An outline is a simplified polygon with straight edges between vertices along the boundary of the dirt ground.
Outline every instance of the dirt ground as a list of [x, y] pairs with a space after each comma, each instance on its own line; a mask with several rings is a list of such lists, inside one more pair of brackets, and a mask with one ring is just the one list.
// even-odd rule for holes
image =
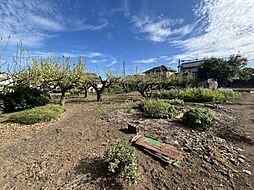
[[[116, 98], [99, 103], [92, 101], [73, 101], [67, 104], [67, 111], [59, 120], [35, 125], [0, 124], [0, 189], [8, 190], [45, 189], [130, 189], [225, 189], [254, 189], [254, 141], [254, 95], [244, 94], [238, 101], [224, 105], [224, 109], [217, 108], [222, 122], [215, 127], [212, 132], [208, 134], [193, 131], [172, 120], [150, 120], [143, 118], [139, 113], [127, 114], [124, 108], [137, 105], [125, 99], [136, 100], [137, 96], [127, 95], [121, 95]], [[139, 150], [137, 152], [140, 176], [137, 184], [130, 186], [114, 179], [109, 178], [106, 172], [105, 164], [102, 158], [103, 153], [114, 139], [124, 139], [128, 140], [134, 135], [124, 132], [128, 122], [135, 122], [143, 128], [145, 134], [168, 143], [174, 142], [183, 148], [184, 158], [179, 169], [165, 165]]]

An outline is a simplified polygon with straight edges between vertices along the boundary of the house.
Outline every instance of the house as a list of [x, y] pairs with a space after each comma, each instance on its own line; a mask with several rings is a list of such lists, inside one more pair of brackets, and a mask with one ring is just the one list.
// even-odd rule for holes
[[182, 64], [178, 66], [180, 70], [180, 74], [189, 75], [187, 74], [196, 75], [199, 66], [204, 63], [204, 60], [200, 60], [196, 61], [183, 63]]
[[169, 67], [162, 65], [158, 67], [155, 67], [144, 72], [145, 75], [152, 75], [150, 74], [154, 75], [159, 76], [169, 77], [175, 74], [176, 72], [177, 71]]
[[12, 82], [13, 84], [13, 79], [4, 74], [0, 74], [0, 92], [2, 92], [4, 88], [4, 87], [9, 86], [13, 86]]

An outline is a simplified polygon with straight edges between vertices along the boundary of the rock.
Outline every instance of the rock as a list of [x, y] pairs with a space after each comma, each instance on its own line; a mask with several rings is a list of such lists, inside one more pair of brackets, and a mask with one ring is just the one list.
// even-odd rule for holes
[[245, 161], [246, 157], [240, 154], [239, 156], [238, 154], [238, 157], [244, 159]]
[[189, 147], [187, 146], [183, 148], [184, 151], [190, 153], [192, 152], [192, 149]]
[[203, 159], [208, 162], [210, 161], [210, 158], [206, 155], [205, 156], [204, 154]]
[[59, 133], [63, 130], [62, 129], [56, 128], [55, 131], [55, 133]]
[[243, 173], [245, 173], [249, 175], [252, 175], [251, 171], [247, 170], [243, 170]]
[[179, 119], [183, 117], [183, 113], [181, 113], [174, 118]]
[[238, 161], [236, 159], [232, 158], [228, 159], [230, 160], [230, 162], [237, 166], [238, 165], [239, 165]]
[[245, 162], [245, 160], [241, 158], [238, 158], [238, 161], [241, 163]]
[[213, 137], [213, 141], [216, 142], [217, 142], [221, 144], [226, 143], [226, 140], [222, 138], [216, 137], [217, 136]]
[[223, 169], [219, 171], [221, 172], [220, 173], [224, 176], [228, 176], [228, 171], [224, 169]]
[[176, 178], [172, 181], [176, 184], [180, 183], [179, 182]]
[[235, 148], [236, 151], [241, 152], [246, 151], [240, 148]]

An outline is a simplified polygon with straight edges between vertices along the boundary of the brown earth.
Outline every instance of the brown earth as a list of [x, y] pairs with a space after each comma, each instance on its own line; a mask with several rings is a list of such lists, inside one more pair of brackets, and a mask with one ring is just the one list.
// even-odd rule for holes
[[[169, 120], [164, 119], [154, 120], [144, 118], [139, 112], [132, 114], [127, 113], [125, 108], [136, 104], [130, 102], [126, 103], [125, 98], [137, 100], [136, 96], [125, 96], [121, 95], [117, 98], [99, 103], [91, 101], [67, 103], [67, 112], [58, 121], [33, 125], [0, 124], [0, 189], [76, 189], [237, 189], [254, 189], [254, 149], [253, 145], [254, 133], [254, 95], [246, 94], [238, 101], [224, 106], [225, 109], [214, 109], [219, 113], [220, 121], [216, 127], [208, 133], [197, 132], [186, 128], [175, 119]], [[109, 177], [106, 172], [105, 164], [102, 158], [103, 153], [113, 139], [124, 139], [129, 140], [133, 135], [125, 133], [127, 122], [134, 122], [142, 127], [145, 134], [167, 143], [174, 143], [183, 148], [184, 158], [179, 169], [165, 165], [139, 150], [137, 152], [140, 176], [137, 184], [131, 186]], [[243, 172], [243, 170], [251, 171], [251, 175]]]

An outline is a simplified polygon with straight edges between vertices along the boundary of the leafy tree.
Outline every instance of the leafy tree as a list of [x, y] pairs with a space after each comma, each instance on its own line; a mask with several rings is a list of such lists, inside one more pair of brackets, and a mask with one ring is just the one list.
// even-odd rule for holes
[[13, 67], [12, 72], [8, 72], [11, 74], [6, 75], [7, 79], [12, 83], [8, 83], [2, 91], [0, 96], [1, 102], [1, 109], [5, 112], [9, 112], [18, 111], [39, 106], [44, 105], [49, 102], [50, 97], [48, 91], [47, 91], [40, 87], [41, 81], [39, 80], [43, 77], [40, 76], [41, 73], [39, 63], [38, 61], [34, 60], [31, 63], [31, 65], [24, 65], [22, 69], [14, 59], [13, 63], [14, 69]]
[[83, 60], [81, 59], [79, 59], [78, 64], [74, 64], [72, 69], [70, 62], [70, 58], [63, 57], [63, 61], [62, 63], [56, 62], [54, 65], [53, 73], [55, 78], [54, 79], [56, 86], [60, 88], [61, 92], [60, 105], [65, 105], [65, 100], [66, 92], [67, 92], [72, 89], [77, 85], [83, 80], [84, 80], [85, 75], [85, 71], [84, 67], [85, 65]]
[[247, 59], [243, 57], [240, 55], [231, 55], [228, 61], [220, 58], [211, 58], [207, 60], [198, 68], [197, 77], [200, 80], [206, 80], [209, 78], [217, 79], [219, 85], [224, 86], [226, 85], [239, 75], [242, 68], [247, 65]]
[[61, 96], [59, 104], [64, 106], [65, 102], [65, 97], [67, 92], [72, 89], [82, 81], [84, 80], [85, 74], [85, 62], [81, 59], [78, 60], [78, 64], [74, 64], [71, 66], [70, 58], [62, 56], [62, 61], [58, 58], [53, 60], [52, 58], [43, 59], [40, 61], [36, 60], [36, 59], [32, 61], [32, 63], [27, 71], [22, 73], [22, 74], [19, 78], [24, 81], [31, 86], [37, 87], [44, 91], [50, 92], [53, 88], [59, 88], [61, 92]]
[[239, 79], [243, 81], [249, 81], [253, 79], [254, 77], [254, 68], [248, 67], [246, 67], [242, 69], [239, 76]]

